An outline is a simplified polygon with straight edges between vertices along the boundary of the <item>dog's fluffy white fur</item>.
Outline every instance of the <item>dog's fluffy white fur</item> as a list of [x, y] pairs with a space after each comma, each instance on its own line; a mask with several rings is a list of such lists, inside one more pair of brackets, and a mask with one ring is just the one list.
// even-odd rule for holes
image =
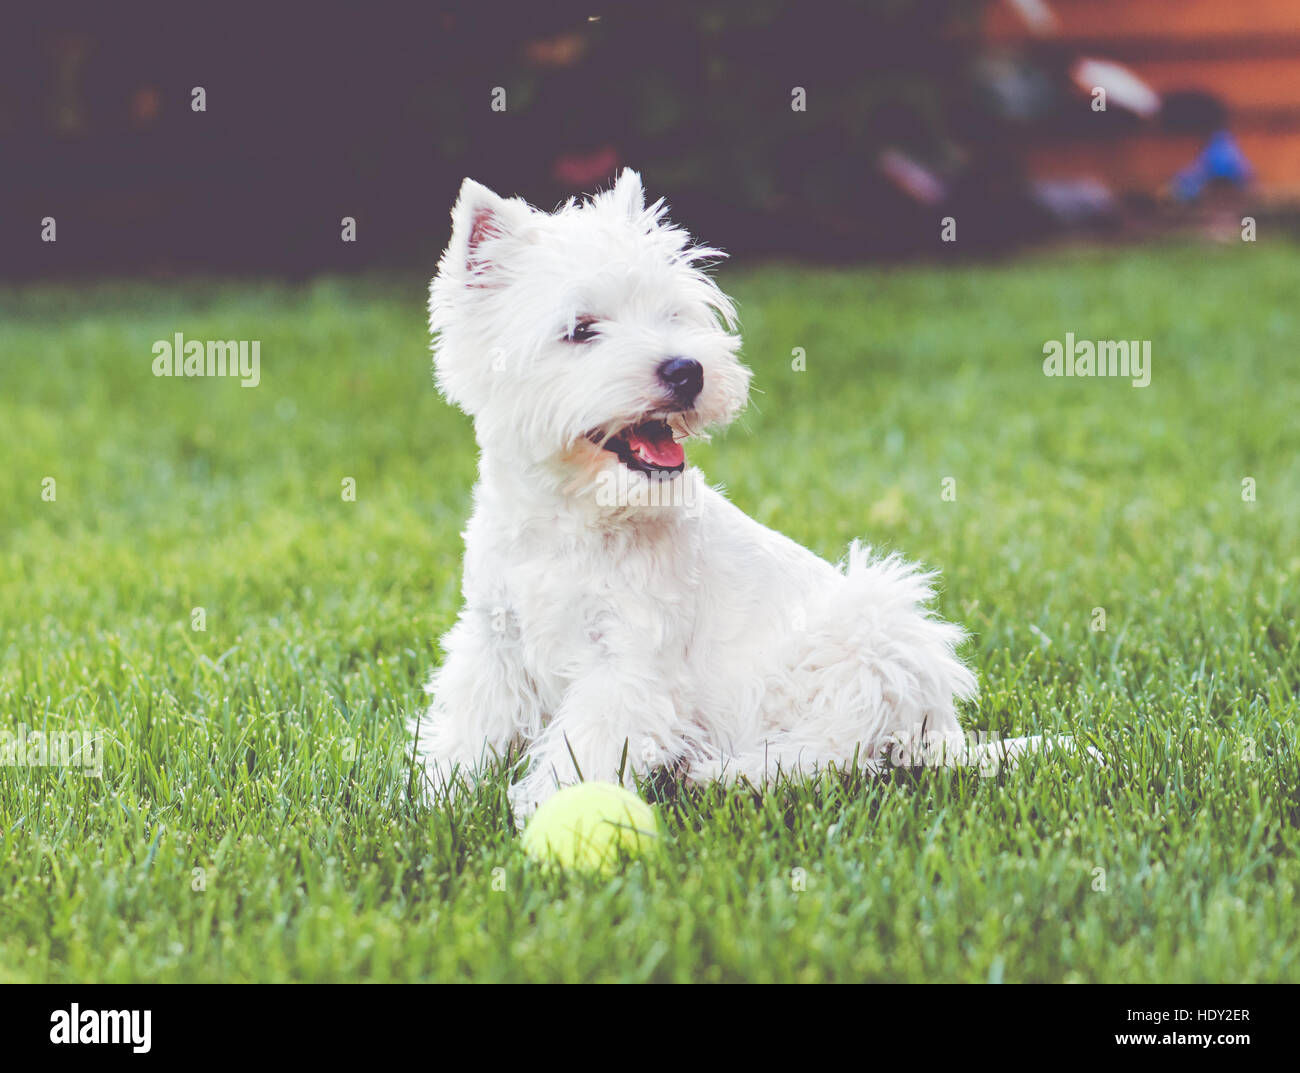
[[[955, 653], [964, 633], [929, 612], [933, 578], [895, 557], [877, 558], [856, 542], [838, 568], [742, 513], [690, 466], [673, 467], [682, 452], [663, 436], [665, 423], [678, 443], [730, 422], [746, 403], [750, 374], [737, 360], [736, 310], [704, 269], [718, 255], [666, 222], [663, 201], [646, 208], [639, 175], [629, 170], [606, 192], [546, 214], [466, 179], [452, 214], [452, 236], [431, 286], [430, 309], [437, 382], [447, 398], [472, 416], [481, 456], [472, 515], [466, 528], [462, 611], [442, 642], [444, 661], [429, 684], [433, 704], [418, 719], [417, 748], [433, 786], [456, 787], [513, 745], [529, 761], [510, 792], [521, 819], [562, 785], [585, 779], [632, 782], [634, 775], [664, 766], [692, 780], [746, 778], [758, 785], [773, 775], [879, 762], [886, 750], [962, 741], [956, 704], [976, 694], [976, 679]], [[665, 383], [664, 362], [683, 358], [700, 380], [675, 394]]]

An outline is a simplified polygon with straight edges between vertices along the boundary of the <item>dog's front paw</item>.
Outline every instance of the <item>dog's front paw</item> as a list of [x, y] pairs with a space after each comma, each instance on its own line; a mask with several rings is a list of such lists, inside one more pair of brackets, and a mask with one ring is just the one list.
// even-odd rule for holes
[[539, 798], [531, 788], [524, 786], [521, 782], [509, 786], [507, 793], [511, 811], [516, 827], [521, 830], [545, 798]]
[[618, 783], [635, 792], [636, 784], [630, 753], [622, 757], [621, 764], [611, 756], [605, 764], [593, 754], [580, 758], [570, 749], [562, 757], [543, 753], [532, 756], [524, 776], [508, 788], [508, 796], [517, 826], [521, 828], [537, 808], [562, 788], [586, 781]]
[[[562, 787], [554, 769], [540, 764], [534, 759], [525, 775], [509, 787], [507, 792], [512, 814], [517, 827], [521, 830], [537, 809]], [[570, 782], [578, 782], [576, 778]]]

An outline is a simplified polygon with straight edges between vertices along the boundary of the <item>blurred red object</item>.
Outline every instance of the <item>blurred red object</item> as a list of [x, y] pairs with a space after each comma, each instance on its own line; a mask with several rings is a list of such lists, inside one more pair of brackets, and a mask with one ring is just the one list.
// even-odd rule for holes
[[136, 90], [131, 97], [131, 117], [133, 122], [139, 125], [143, 125], [155, 121], [159, 115], [161, 104], [161, 95], [155, 87], [145, 86]]
[[562, 154], [555, 159], [552, 169], [553, 177], [562, 184], [575, 189], [587, 189], [613, 174], [620, 162], [618, 151], [615, 147], [606, 145], [587, 154], [575, 153]]
[[540, 67], [561, 68], [572, 66], [587, 50], [587, 42], [579, 33], [568, 33], [530, 42], [525, 46], [525, 53], [529, 61]]

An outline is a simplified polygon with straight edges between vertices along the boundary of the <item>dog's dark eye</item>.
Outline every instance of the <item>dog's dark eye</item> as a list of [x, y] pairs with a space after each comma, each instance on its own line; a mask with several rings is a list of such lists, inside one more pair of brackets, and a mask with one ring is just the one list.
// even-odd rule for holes
[[594, 317], [583, 316], [578, 319], [572, 331], [565, 336], [565, 341], [575, 343], [583, 343], [591, 341], [599, 335]]

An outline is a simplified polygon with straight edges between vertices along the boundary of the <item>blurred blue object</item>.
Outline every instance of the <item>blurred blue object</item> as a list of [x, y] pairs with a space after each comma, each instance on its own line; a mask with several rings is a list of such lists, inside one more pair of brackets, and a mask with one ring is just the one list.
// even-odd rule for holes
[[1205, 147], [1190, 166], [1178, 172], [1174, 179], [1174, 193], [1180, 200], [1191, 201], [1200, 195], [1208, 183], [1218, 180], [1228, 182], [1238, 186], [1245, 186], [1253, 175], [1253, 168], [1230, 133], [1223, 129], [1213, 135]]

